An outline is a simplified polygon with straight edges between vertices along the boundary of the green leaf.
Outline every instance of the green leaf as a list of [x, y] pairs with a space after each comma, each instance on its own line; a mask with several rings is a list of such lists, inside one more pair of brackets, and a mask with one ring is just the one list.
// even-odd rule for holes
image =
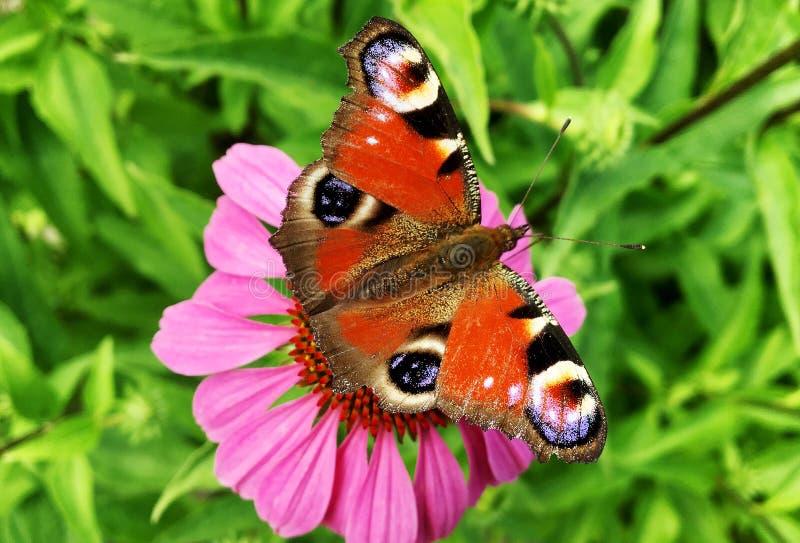
[[78, 170], [78, 166], [69, 150], [30, 112], [25, 118], [22, 128], [24, 137], [28, 143], [30, 154], [29, 168], [24, 169], [25, 181], [50, 218], [67, 239], [69, 244], [84, 248], [90, 234], [90, 226], [88, 222], [85, 192]]
[[555, 101], [558, 84], [555, 65], [552, 56], [542, 40], [539, 36], [534, 36], [535, 51], [534, 66], [534, 80], [538, 96], [546, 106], [551, 107]]
[[758, 353], [749, 367], [749, 376], [745, 381], [749, 387], [758, 388], [765, 386], [773, 379], [796, 368], [797, 356], [788, 355], [792, 350], [791, 339], [785, 327], [781, 326], [765, 335]]
[[696, 62], [698, 51], [698, 36], [700, 25], [700, 8], [698, 0], [677, 0], [668, 4], [668, 10], [662, 27], [658, 61], [651, 80], [643, 96], [643, 102], [649, 109], [658, 111], [664, 109], [671, 110], [678, 104], [690, 98], [696, 74]]
[[763, 452], [751, 459], [746, 473], [752, 480], [752, 484], [759, 492], [767, 494], [768, 498], [757, 506], [757, 511], [761, 514], [771, 514], [789, 512], [800, 508], [800, 458], [795, 453], [795, 447], [787, 443], [775, 443], [772, 447], [766, 448]]
[[152, 280], [177, 299], [190, 297], [199, 281], [196, 274], [187, 270], [184, 262], [171, 253], [156, 239], [136, 226], [112, 216], [101, 216], [98, 220], [99, 234], [108, 246], [124, 258], [139, 272]]
[[0, 487], [3, 491], [0, 495], [0, 518], [6, 515], [13, 509], [23, 500], [35, 491], [38, 486], [38, 480], [30, 471], [18, 464], [4, 463], [0, 463]]
[[239, 133], [245, 126], [249, 118], [249, 109], [253, 95], [253, 85], [249, 83], [239, 81], [232, 79], [224, 78], [220, 84], [220, 99], [222, 106], [222, 114], [228, 128], [235, 133]]
[[758, 142], [751, 142], [749, 156], [749, 167], [756, 189], [760, 211], [766, 232], [770, 258], [777, 281], [781, 305], [793, 337], [795, 351], [800, 354], [800, 177], [787, 152], [796, 136], [793, 131], [775, 129], [766, 132]]
[[760, 510], [772, 513], [794, 511], [800, 508], [800, 468], [798, 468], [784, 484], [781, 488], [759, 507]]
[[749, 260], [745, 272], [745, 276], [735, 289], [737, 306], [747, 310], [733, 312], [721, 328], [710, 333], [711, 341], [704, 344], [703, 350], [696, 359], [690, 371], [683, 373], [669, 392], [667, 402], [671, 406], [677, 406], [699, 393], [718, 392], [720, 388], [729, 389], [738, 381], [738, 373], [733, 375], [721, 371], [722, 368], [729, 368], [741, 352], [750, 348], [757, 334], [764, 301], [761, 268], [762, 260], [754, 242], [748, 245]]
[[719, 259], [702, 242], [687, 238], [678, 242], [682, 249], [676, 256], [675, 263], [677, 274], [689, 306], [698, 317], [698, 321], [707, 331], [711, 335], [715, 335], [729, 318], [734, 300], [730, 295], [724, 282]]
[[440, 77], [448, 77], [455, 99], [462, 110], [472, 132], [472, 140], [487, 163], [494, 163], [494, 156], [488, 134], [489, 111], [488, 92], [479, 41], [471, 20], [471, 8], [469, 0], [442, 0], [434, 3], [415, 0], [394, 0], [393, 4], [399, 19], [425, 47], [425, 51], [441, 61]]
[[40, 283], [41, 277], [31, 272], [30, 261], [18, 234], [13, 227], [2, 198], [0, 196], [0, 264], [0, 298], [18, 317], [25, 325], [33, 341], [33, 355], [37, 361], [46, 364], [53, 361], [59, 357], [63, 339], [61, 325], [56, 319], [51, 309], [52, 299], [46, 295]]
[[638, 0], [632, 9], [626, 25], [615, 38], [600, 67], [597, 76], [599, 86], [617, 91], [626, 98], [635, 98], [647, 84], [655, 67], [658, 51], [656, 35], [661, 19], [660, 0]]
[[35, 420], [44, 420], [54, 415], [54, 393], [42, 374], [30, 359], [31, 352], [26, 331], [7, 306], [0, 303], [0, 384], [9, 395], [15, 411], [28, 418]]
[[141, 223], [145, 230], [158, 241], [158, 245], [166, 252], [181, 266], [185, 281], [193, 281], [198, 283], [205, 278], [208, 269], [203, 255], [196, 241], [191, 235], [192, 225], [187, 223], [172, 207], [170, 196], [178, 192], [168, 182], [157, 175], [142, 171], [134, 171], [134, 178], [138, 181], [140, 189], [137, 201], [141, 210]]
[[198, 23], [193, 19], [190, 5], [179, 2], [154, 2], [147, 0], [93, 0], [86, 3], [86, 7], [93, 20], [109, 25], [117, 35], [123, 35], [129, 38], [134, 49], [141, 49], [167, 43], [180, 43], [192, 38], [200, 29]]
[[180, 467], [163, 491], [155, 505], [151, 514], [151, 522], [158, 523], [165, 510], [175, 501], [181, 497], [191, 492], [200, 490], [211, 491], [218, 489], [220, 485], [214, 475], [214, 462], [213, 445], [209, 441], [192, 453]]
[[66, 144], [79, 154], [100, 188], [120, 209], [130, 216], [136, 216], [136, 208], [131, 183], [124, 169], [111, 121], [112, 101], [112, 89], [103, 65], [91, 54], [82, 48], [67, 42], [43, 61], [33, 92], [33, 102], [38, 114]]
[[294, 36], [287, 38], [254, 34], [248, 35], [219, 36], [196, 40], [188, 45], [153, 52], [120, 54], [118, 58], [122, 62], [145, 65], [158, 70], [198, 70], [210, 75], [218, 75], [255, 83], [269, 89], [281, 87], [302, 87], [315, 89], [325, 96], [332, 93], [341, 96], [344, 89], [335, 83], [344, 80], [344, 63], [337, 55], [331, 44], [303, 36]]
[[[798, 28], [796, 10], [784, 0], [762, 0], [756, 3], [738, 0], [733, 2], [712, 2], [706, 4], [715, 6], [706, 14], [706, 21], [713, 33], [718, 33], [721, 40], [719, 64], [707, 92], [719, 91], [749, 71], [797, 37]], [[712, 20], [719, 15], [723, 15], [720, 21]], [[728, 26], [723, 30], [719, 27]]]
[[222, 498], [209, 502], [196, 511], [165, 529], [155, 541], [159, 543], [188, 543], [225, 537], [242, 530], [264, 530], [264, 522], [259, 520], [251, 503], [244, 501], [239, 496], [227, 496]]
[[[137, 496], [150, 496], [143, 513], [143, 521], [147, 523], [158, 496], [174, 477], [176, 472], [189, 455], [197, 449], [196, 443], [189, 443], [170, 427], [166, 427], [161, 435], [132, 436], [128, 434], [127, 422], [123, 420], [118, 428], [104, 433], [102, 444], [90, 453], [90, 458], [98, 488], [113, 488], [116, 499], [132, 499]], [[126, 480], [126, 486], [117, 488], [120, 479]], [[125, 416], [124, 410], [120, 409], [120, 418]], [[171, 519], [171, 511], [165, 516]]]
[[45, 481], [49, 496], [64, 520], [70, 532], [78, 541], [90, 543], [102, 543], [102, 537], [96, 516], [94, 501], [94, 486], [92, 469], [88, 461], [84, 456], [78, 455], [56, 461], [50, 466], [45, 475]]
[[41, 432], [6, 451], [3, 455], [3, 460], [31, 462], [71, 457], [88, 451], [94, 448], [99, 437], [100, 429], [92, 418], [77, 415], [52, 424], [46, 425]]
[[41, 42], [44, 37], [44, 33], [41, 28], [37, 28], [32, 19], [25, 14], [18, 14], [4, 17], [2, 25], [0, 25], [0, 63], [8, 59], [27, 52], [34, 48]]
[[95, 352], [93, 364], [83, 391], [83, 401], [87, 411], [96, 417], [100, 418], [110, 411], [115, 396], [114, 389], [114, 365], [113, 340], [110, 336], [103, 339]]
[[638, 516], [638, 534], [635, 540], [657, 543], [669, 543], [677, 540], [681, 530], [681, 519], [670, 500], [665, 493], [656, 491], [642, 499], [638, 500], [637, 512]]
[[707, 543], [728, 543], [730, 538], [725, 525], [727, 518], [717, 506], [705, 495], [696, 495], [677, 486], [671, 494], [672, 499], [679, 513], [682, 525], [681, 534], [691, 535], [683, 540], [689, 541], [693, 539]]
[[13, 95], [26, 89], [34, 84], [36, 73], [36, 68], [27, 55], [23, 55], [0, 64], [0, 93]]
[[56, 399], [55, 403], [57, 407], [56, 412], [61, 413], [74, 394], [80, 382], [93, 366], [95, 362], [95, 353], [90, 352], [65, 361], [59, 364], [47, 377], [48, 382], [55, 392]]
[[743, 0], [733, 0], [729, 2], [712, 2], [707, 4], [707, 11], [705, 20], [711, 39], [714, 41], [718, 51], [724, 51], [731, 38], [741, 26], [745, 19], [746, 7], [747, 2]]
[[711, 403], [684, 416], [682, 420], [661, 432], [657, 441], [653, 442], [647, 447], [631, 450], [616, 460], [623, 463], [640, 464], [646, 464], [666, 455], [682, 451], [691, 450], [696, 452], [704, 448], [714, 448], [720, 446], [718, 435], [731, 435], [742, 423], [742, 419], [732, 415], [737, 411], [735, 406], [718, 402]]
[[[706, 183], [693, 172], [688, 172], [675, 182], [684, 181], [690, 186], [674, 190], [664, 190], [642, 191], [631, 195], [625, 202], [624, 212], [621, 217], [623, 231], [636, 233], [636, 241], [652, 243], [657, 240], [668, 239], [678, 231], [683, 230], [704, 215], [716, 202], [718, 196], [715, 190]], [[652, 220], [655, 215], [660, 216], [658, 221]]]
[[767, 519], [773, 530], [781, 537], [781, 541], [786, 542], [791, 542], [800, 540], [800, 521], [795, 517], [787, 515], [770, 515]]
[[8, 514], [0, 516], [0, 543], [25, 543], [58, 542], [65, 541], [64, 526], [56, 511], [47, 499], [42, 496], [33, 496], [19, 507]]
[[[581, 237], [597, 222], [610, 207], [633, 191], [647, 186], [655, 175], [660, 174], [671, 177], [716, 153], [759, 124], [774, 111], [800, 99], [800, 78], [795, 70], [786, 77], [769, 79], [694, 125], [666, 143], [652, 148], [636, 149], [630, 152], [622, 163], [601, 172], [593, 171], [584, 172], [574, 183], [570, 184], [560, 207], [554, 231], [558, 235]], [[548, 254], [548, 260], [543, 263], [542, 276], [553, 275], [559, 268], [562, 259], [570, 249], [567, 243], [553, 247]]]

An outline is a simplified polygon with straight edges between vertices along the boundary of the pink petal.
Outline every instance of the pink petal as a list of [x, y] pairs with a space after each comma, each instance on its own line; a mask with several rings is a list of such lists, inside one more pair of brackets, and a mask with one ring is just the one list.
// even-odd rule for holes
[[526, 470], [535, 457], [527, 444], [517, 439], [511, 440], [498, 430], [487, 430], [484, 434], [488, 459], [494, 478], [499, 482], [508, 482], [517, 478], [519, 474]]
[[285, 268], [279, 254], [269, 243], [270, 234], [257, 218], [235, 203], [230, 197], [222, 196], [217, 201], [217, 206], [204, 233], [205, 251], [208, 262], [216, 269], [231, 274], [246, 277], [281, 277], [285, 275]]
[[263, 481], [264, 475], [269, 473], [276, 460], [281, 458], [284, 452], [293, 449], [295, 445], [307, 437], [311, 429], [311, 425], [318, 412], [317, 395], [307, 394], [301, 397], [268, 410], [259, 417], [243, 425], [232, 434], [218, 448], [215, 460], [215, 474], [221, 483], [233, 489], [247, 499], [252, 499]]
[[397, 448], [392, 432], [380, 431], [377, 436], [364, 483], [357, 498], [355, 506], [348, 518], [345, 534], [348, 543], [363, 543], [376, 541], [398, 543], [410, 543], [415, 541], [417, 535], [418, 523], [414, 492], [410, 478]]
[[534, 288], [554, 315], [564, 330], [566, 334], [571, 335], [579, 330], [586, 316], [586, 308], [581, 298], [577, 293], [575, 285], [569, 280], [558, 277], [550, 277], [534, 283]]
[[256, 509], [259, 516], [271, 525], [278, 534], [284, 537], [293, 537], [309, 532], [321, 523], [331, 498], [335, 471], [336, 437], [340, 414], [336, 411], [328, 411], [305, 439], [296, 444], [293, 450], [287, 452], [274, 465], [272, 470], [264, 474], [263, 482], [255, 499]]
[[496, 227], [505, 224], [505, 219], [499, 208], [499, 200], [495, 193], [485, 188], [481, 182], [480, 186], [481, 208], [481, 224], [490, 227]]
[[337, 451], [335, 475], [332, 497], [324, 520], [324, 524], [341, 535], [345, 533], [347, 517], [355, 508], [357, 499], [367, 473], [367, 445], [368, 431], [360, 426], [355, 425]]
[[[527, 281], [531, 283], [535, 281], [531, 259], [531, 248], [520, 250], [530, 244], [526, 237], [518, 242], [517, 247], [504, 255], [501, 261], [513, 269]], [[481, 222], [484, 226], [495, 227], [508, 223], [500, 210], [497, 196], [480, 184], [481, 202], [481, 211], [482, 217]], [[526, 224], [527, 220], [519, 205], [515, 205], [509, 217], [515, 217], [511, 226], [520, 226]]]
[[151, 347], [158, 358], [174, 372], [189, 375], [205, 375], [231, 369], [251, 362], [289, 341], [296, 332], [293, 328], [256, 322], [231, 314], [214, 307], [188, 299], [166, 309], [160, 322], [160, 329], [154, 337]]
[[474, 506], [484, 491], [487, 485], [495, 485], [499, 482], [495, 479], [489, 464], [483, 430], [477, 426], [471, 424], [462, 419], [458, 424], [463, 437], [470, 470], [468, 489], [468, 505]]
[[213, 164], [214, 173], [222, 190], [240, 206], [267, 223], [276, 226], [281, 225], [281, 213], [286, 203], [286, 197], [289, 184], [301, 173], [301, 168], [283, 152], [273, 147], [252, 145], [240, 143], [232, 146], [225, 155]]
[[458, 462], [437, 431], [432, 426], [420, 430], [419, 437], [419, 452], [413, 486], [415, 492], [419, 523], [418, 543], [425, 543], [443, 538], [453, 531], [463, 515], [467, 505], [467, 485]]
[[289, 364], [284, 366], [271, 368], [252, 368], [233, 370], [217, 374], [207, 378], [199, 385], [194, 395], [193, 406], [194, 418], [203, 429], [211, 441], [220, 442], [227, 439], [234, 431], [263, 414], [277, 399], [299, 381], [297, 364]]
[[194, 300], [208, 303], [230, 313], [241, 316], [249, 316], [275, 314], [286, 314], [287, 309], [292, 308], [294, 304], [263, 279], [258, 277], [246, 277], [215, 271], [201, 284], [193, 296]]
[[513, 220], [509, 224], [510, 226], [515, 227], [521, 226], [527, 224], [527, 219], [519, 203], [512, 208], [509, 218], [513, 217]]
[[[500, 260], [515, 271], [530, 283], [534, 283], [535, 279], [532, 263], [531, 240], [524, 238], [517, 242], [517, 246], [509, 252], [505, 253]], [[514, 217], [511, 226], [520, 226], [527, 223], [525, 216], [519, 205], [515, 205], [509, 217]]]

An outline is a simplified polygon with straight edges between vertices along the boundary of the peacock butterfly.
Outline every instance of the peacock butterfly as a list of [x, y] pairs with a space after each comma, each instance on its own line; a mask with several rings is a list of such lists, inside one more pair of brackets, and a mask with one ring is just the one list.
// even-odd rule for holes
[[347, 63], [352, 94], [344, 96], [329, 128], [322, 137], [322, 158], [308, 165], [290, 187], [282, 224], [270, 241], [284, 259], [292, 290], [309, 316], [317, 344], [333, 369], [333, 390], [344, 393], [371, 386], [386, 411], [411, 412], [438, 409], [454, 421], [464, 418], [485, 428], [497, 428], [510, 437], [525, 440], [542, 462], [554, 454], [567, 461], [594, 462], [602, 451], [607, 431], [604, 410], [595, 388], [571, 342], [540, 297], [523, 278], [497, 260], [514, 247], [528, 228], [481, 226], [479, 185], [471, 157], [451, 104], [425, 52], [414, 37], [398, 23], [375, 16], [340, 51]]

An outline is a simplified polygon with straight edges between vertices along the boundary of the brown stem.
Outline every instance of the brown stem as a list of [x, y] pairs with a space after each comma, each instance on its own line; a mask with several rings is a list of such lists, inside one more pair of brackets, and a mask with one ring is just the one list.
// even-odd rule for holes
[[671, 138], [686, 128], [702, 119], [761, 81], [773, 72], [788, 63], [800, 57], [800, 38], [759, 65], [719, 93], [701, 101], [691, 110], [681, 117], [677, 119], [649, 138], [645, 143], [652, 144], [662, 143]]
[[489, 104], [490, 110], [494, 112], [504, 113], [508, 113], [525, 118], [530, 118], [527, 112], [525, 104], [511, 100], [497, 99], [490, 99]]
[[547, 17], [547, 22], [555, 34], [565, 53], [569, 61], [573, 82], [575, 86], [580, 87], [584, 85], [584, 80], [578, 56], [569, 38], [564, 29], [556, 18], [548, 12]]
[[50, 430], [52, 426], [52, 424], [48, 422], [28, 433], [4, 443], [0, 448], [0, 458], [7, 452], [15, 447], [24, 443], [29, 440], [34, 438]]
[[781, 123], [793, 114], [800, 112], [800, 100], [799, 100], [791, 104], [774, 112], [770, 117], [765, 124], [766, 129]]

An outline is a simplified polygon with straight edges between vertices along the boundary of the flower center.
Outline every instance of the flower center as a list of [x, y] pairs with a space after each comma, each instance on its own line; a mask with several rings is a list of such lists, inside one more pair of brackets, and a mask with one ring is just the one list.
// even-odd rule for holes
[[419, 413], [390, 413], [380, 408], [378, 398], [371, 388], [364, 387], [352, 393], [343, 394], [333, 392], [330, 387], [332, 373], [324, 356], [317, 348], [307, 316], [299, 303], [295, 301], [295, 308], [287, 311], [292, 318], [291, 322], [299, 332], [291, 340], [295, 347], [289, 354], [302, 368], [299, 373], [300, 379], [297, 386], [312, 387], [312, 392], [321, 395], [318, 404], [321, 409], [338, 409], [340, 413], [340, 421], [345, 423], [348, 432], [357, 424], [369, 429], [374, 438], [382, 427], [387, 431], [395, 430], [400, 441], [407, 433], [415, 440], [419, 427], [426, 428], [431, 424], [444, 427], [449, 421], [439, 410], [431, 410]]

